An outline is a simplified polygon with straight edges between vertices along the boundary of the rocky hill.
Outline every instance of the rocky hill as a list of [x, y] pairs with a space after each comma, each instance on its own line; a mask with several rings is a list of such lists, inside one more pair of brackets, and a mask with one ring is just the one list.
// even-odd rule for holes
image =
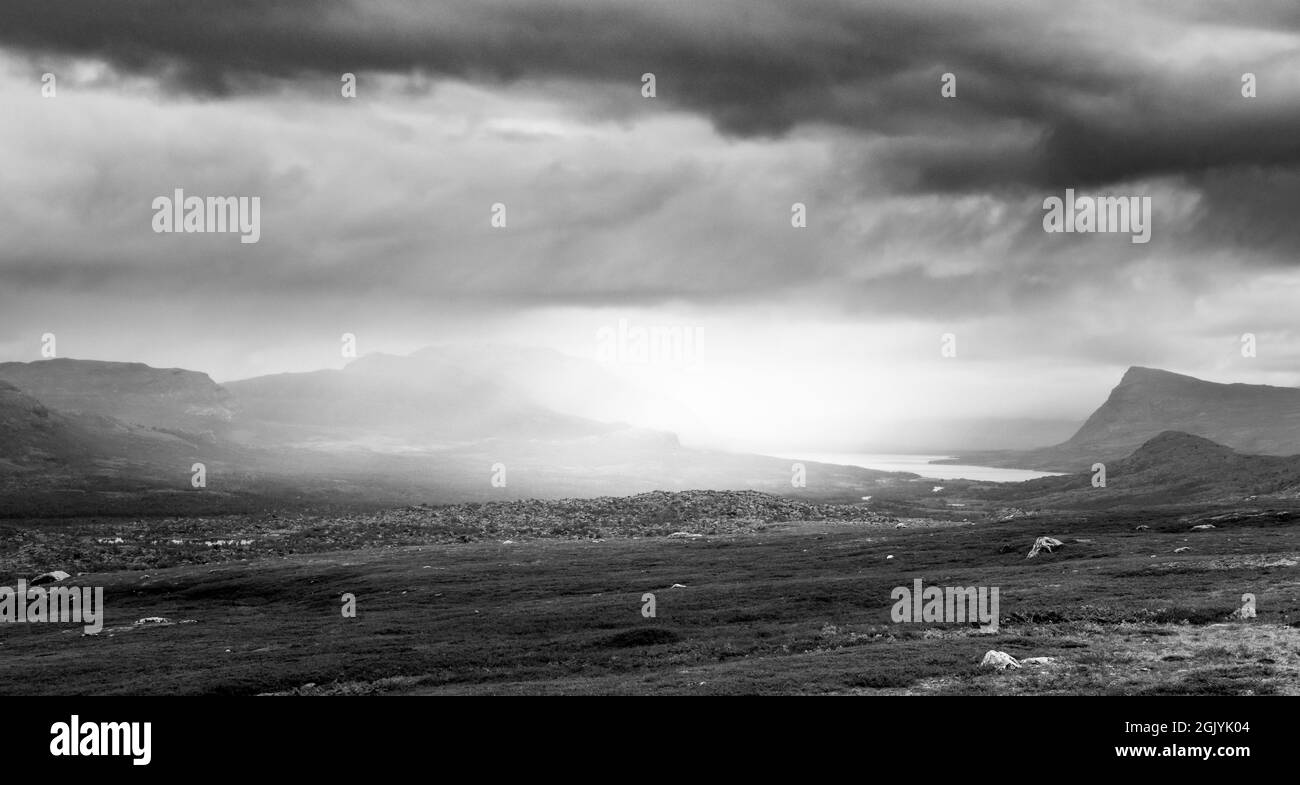
[[1157, 369], [1131, 367], [1105, 401], [1069, 440], [1055, 446], [1033, 450], [966, 454], [949, 462], [1069, 472], [1083, 471], [1096, 462], [1112, 462], [1125, 457], [1163, 431], [1176, 431], [1200, 436], [1239, 452], [1280, 456], [1300, 454], [1300, 389], [1263, 385], [1215, 383]]
[[1016, 499], [1023, 505], [1051, 508], [1082, 508], [1117, 505], [1155, 505], [1188, 502], [1241, 502], [1251, 497], [1285, 499], [1300, 497], [1300, 456], [1270, 456], [1245, 454], [1199, 436], [1175, 431], [1166, 431], [1149, 440], [1126, 458], [1106, 463], [1106, 487], [1093, 487], [1091, 471], [1039, 479], [1007, 486], [991, 494]]
[[177, 368], [160, 369], [141, 364], [61, 358], [29, 363], [0, 363], [0, 378], [52, 409], [68, 414], [108, 417], [125, 423], [197, 436], [221, 433], [234, 417], [230, 394], [205, 374]]

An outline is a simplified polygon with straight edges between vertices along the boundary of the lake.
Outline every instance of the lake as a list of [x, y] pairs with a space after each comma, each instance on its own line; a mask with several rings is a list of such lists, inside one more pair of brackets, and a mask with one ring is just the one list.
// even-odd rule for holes
[[841, 453], [805, 453], [786, 456], [793, 460], [812, 461], [854, 466], [892, 472], [912, 472], [927, 478], [940, 479], [964, 479], [1000, 482], [1016, 482], [1050, 476], [1056, 476], [1060, 473], [957, 464], [940, 464], [932, 465], [928, 462], [951, 457], [942, 455], [890, 454]]

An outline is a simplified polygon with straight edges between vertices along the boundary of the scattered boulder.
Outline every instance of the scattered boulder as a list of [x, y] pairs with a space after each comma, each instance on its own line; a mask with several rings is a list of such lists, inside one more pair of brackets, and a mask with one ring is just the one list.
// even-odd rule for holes
[[907, 528], [907, 527], [906, 523], [902, 522], [900, 522], [895, 525], [894, 529], [900, 529]]
[[1037, 538], [1026, 558], [1034, 558], [1040, 551], [1045, 550], [1050, 553], [1054, 548], [1062, 546], [1064, 543], [1057, 539], [1045, 536]]
[[29, 581], [29, 585], [39, 585], [60, 582], [71, 577], [69, 573], [59, 570], [44, 573], [35, 577]]
[[133, 623], [136, 625], [163, 624], [172, 624], [172, 621], [163, 617], [154, 616], [152, 617], [147, 617], [139, 619]]
[[1246, 619], [1257, 618], [1257, 613], [1255, 608], [1251, 605], [1245, 605], [1232, 612], [1229, 616], [1230, 619], [1237, 620], [1242, 620]]
[[674, 589], [679, 588], [687, 588], [687, 586], [679, 583], [674, 583], [670, 588]]
[[1216, 527], [1212, 524], [1202, 524], [1198, 525], [1195, 525], [1190, 528], [1193, 530], [1198, 530], [1215, 529]]
[[1187, 546], [1184, 546], [1174, 549], [1174, 553], [1179, 553], [1184, 552], [1189, 550], [1191, 549]]
[[1022, 666], [1042, 666], [1054, 664], [1056, 663], [1057, 659], [1053, 657], [1033, 657], [1031, 658], [1026, 658], [1019, 661]]
[[980, 668], [992, 668], [1000, 670], [1011, 668], [1019, 669], [1021, 665], [1019, 661], [1004, 652], [993, 650], [988, 650], [980, 664]]
[[1135, 526], [1135, 531], [1149, 530], [1150, 526], [1144, 524], [1136, 527]]

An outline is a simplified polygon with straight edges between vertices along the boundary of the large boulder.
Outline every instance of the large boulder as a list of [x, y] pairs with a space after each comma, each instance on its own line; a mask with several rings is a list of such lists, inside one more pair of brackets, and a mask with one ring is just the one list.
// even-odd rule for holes
[[993, 650], [988, 650], [980, 664], [980, 668], [991, 668], [1000, 670], [1020, 668], [1022, 666], [1015, 658], [1004, 652]]
[[1050, 553], [1055, 548], [1063, 545], [1062, 541], [1051, 537], [1038, 537], [1026, 558], [1034, 558], [1041, 550], [1045, 550]]
[[40, 585], [50, 583], [56, 583], [68, 579], [72, 576], [64, 571], [56, 570], [50, 572], [44, 573], [33, 578], [29, 583], [31, 585]]

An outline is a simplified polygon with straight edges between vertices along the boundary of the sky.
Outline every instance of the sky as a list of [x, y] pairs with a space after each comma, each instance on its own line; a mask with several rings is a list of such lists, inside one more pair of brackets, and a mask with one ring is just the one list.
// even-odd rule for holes
[[[222, 380], [343, 365], [339, 336], [355, 334], [359, 352], [405, 353], [436, 343], [539, 345], [594, 359], [617, 326], [686, 331], [698, 339], [692, 352], [613, 362], [624, 373], [691, 406], [721, 443], [749, 449], [846, 448], [905, 437], [905, 422], [1018, 418], [1082, 421], [1131, 364], [1158, 367], [1219, 381], [1300, 385], [1295, 310], [1300, 280], [1300, 7], [1294, 0], [1084, 3], [893, 0], [866, 2], [469, 0], [465, 2], [248, 0], [202, 4], [5, 0], [0, 18], [0, 361], [41, 359], [42, 335], [55, 334], [59, 355], [192, 368]], [[1043, 202], [1066, 193], [1151, 197], [1151, 242], [1134, 244], [1126, 234], [1045, 233]], [[259, 197], [260, 241], [242, 244], [236, 234], [155, 233], [153, 200], [182, 188], [187, 195]], [[356, 75], [356, 97], [343, 97], [343, 74]], [[1256, 336], [1256, 357], [1241, 355], [1245, 332]], [[792, 226], [793, 204], [806, 206], [806, 227]], [[492, 226], [494, 204], [505, 205], [505, 227]], [[654, 74], [655, 97], [643, 96], [643, 74]], [[1255, 97], [1242, 95], [1245, 73], [1254, 74]]]

